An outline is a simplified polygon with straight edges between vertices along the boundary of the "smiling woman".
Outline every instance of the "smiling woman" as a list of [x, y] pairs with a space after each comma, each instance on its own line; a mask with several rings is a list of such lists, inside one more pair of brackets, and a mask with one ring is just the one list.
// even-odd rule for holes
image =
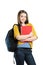
[[[28, 17], [28, 15], [26, 11], [22, 10], [18, 12], [17, 20], [18, 18], [18, 24], [22, 24], [23, 21], [25, 24], [29, 22]], [[24, 22], [23, 20], [24, 18]]]
[[20, 19], [21, 23], [25, 23], [26, 19], [26, 14], [25, 13], [21, 13], [20, 15]]
[[[28, 15], [26, 11], [24, 10], [20, 10], [18, 13], [18, 24], [20, 25], [20, 29], [21, 31], [21, 27], [24, 26], [31, 26], [32, 27], [32, 31], [30, 33], [23, 35], [25, 34], [21, 35], [18, 29], [18, 26], [15, 25], [14, 28], [14, 33], [15, 37], [18, 41], [17, 45], [17, 49], [14, 54], [14, 56], [16, 60], [16, 64], [19, 65], [24, 65], [24, 59], [28, 65], [36, 65], [36, 64], [31, 51], [32, 51], [32, 47], [33, 41], [37, 39], [38, 38], [36, 34], [36, 32], [32, 24], [30, 23], [29, 23], [28, 19]], [[26, 27], [25, 30], [26, 32]], [[28, 30], [29, 30], [29, 29], [28, 28]]]

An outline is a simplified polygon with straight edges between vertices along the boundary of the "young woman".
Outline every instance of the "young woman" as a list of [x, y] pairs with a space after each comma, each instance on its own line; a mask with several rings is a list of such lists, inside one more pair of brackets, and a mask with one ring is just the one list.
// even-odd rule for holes
[[[21, 9], [18, 13], [18, 24], [22, 26], [32, 26], [32, 32], [29, 33], [31, 34], [21, 35], [18, 29], [18, 26], [16, 24], [14, 27], [14, 37], [18, 40], [17, 49], [14, 54], [14, 55], [16, 62], [17, 65], [24, 65], [24, 59], [26, 61], [27, 65], [36, 65], [35, 61], [32, 54], [32, 47], [33, 41], [37, 39], [38, 38], [34, 29], [33, 25], [30, 23], [29, 23], [28, 19], [28, 15], [26, 11], [22, 10]], [[24, 41], [26, 42], [23, 42]]]

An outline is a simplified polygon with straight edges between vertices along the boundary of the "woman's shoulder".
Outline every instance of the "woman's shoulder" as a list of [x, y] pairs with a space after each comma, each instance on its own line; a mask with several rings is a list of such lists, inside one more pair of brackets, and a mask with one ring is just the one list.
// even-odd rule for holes
[[31, 26], [32, 26], [32, 23], [27, 23], [29, 24], [25, 24]]
[[18, 28], [18, 24], [14, 24], [13, 28], [14, 26], [14, 28]]

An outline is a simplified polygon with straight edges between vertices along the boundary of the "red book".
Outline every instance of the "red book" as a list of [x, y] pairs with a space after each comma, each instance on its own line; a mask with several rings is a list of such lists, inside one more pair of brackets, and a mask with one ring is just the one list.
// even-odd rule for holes
[[21, 26], [21, 35], [24, 35], [29, 34], [32, 30], [32, 26]]

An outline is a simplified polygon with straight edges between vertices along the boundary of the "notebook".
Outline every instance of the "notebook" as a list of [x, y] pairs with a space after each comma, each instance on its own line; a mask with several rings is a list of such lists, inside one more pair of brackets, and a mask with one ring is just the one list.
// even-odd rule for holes
[[31, 31], [32, 33], [32, 26], [21, 26], [21, 35], [25, 35], [30, 33]]

